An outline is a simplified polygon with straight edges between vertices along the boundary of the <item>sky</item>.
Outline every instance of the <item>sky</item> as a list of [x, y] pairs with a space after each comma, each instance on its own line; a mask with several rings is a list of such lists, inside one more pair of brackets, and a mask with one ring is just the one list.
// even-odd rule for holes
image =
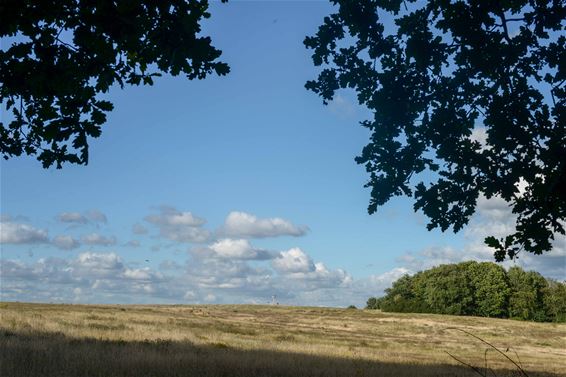
[[[114, 88], [104, 97], [115, 104], [99, 139], [91, 139], [89, 165], [44, 169], [32, 156], [1, 161], [0, 300], [83, 303], [269, 303], [273, 300], [285, 305], [363, 306], [369, 296], [379, 296], [398, 277], [440, 264], [468, 260], [493, 261], [493, 253], [482, 244], [485, 235], [503, 235], [513, 229], [514, 218], [504, 200], [481, 198], [469, 226], [457, 234], [425, 230], [426, 217], [413, 212], [411, 199], [397, 198], [368, 216], [369, 190], [363, 187], [368, 177], [363, 167], [353, 162], [370, 136], [358, 123], [372, 114], [358, 106], [352, 93], [342, 92], [327, 106], [303, 85], [315, 77], [318, 72], [302, 42], [305, 36], [312, 35], [332, 8], [327, 2], [236, 2], [211, 4], [211, 17], [203, 27], [232, 69], [229, 75], [192, 82], [183, 77], [162, 77], [151, 87]], [[559, 280], [566, 277], [566, 238], [557, 236], [553, 250], [545, 256], [522, 256], [518, 261], [508, 262]]]

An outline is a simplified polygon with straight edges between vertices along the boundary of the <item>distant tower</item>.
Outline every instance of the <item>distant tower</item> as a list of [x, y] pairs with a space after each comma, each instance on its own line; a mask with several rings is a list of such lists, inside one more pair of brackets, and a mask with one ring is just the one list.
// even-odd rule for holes
[[272, 305], [278, 305], [278, 303], [276, 299], [276, 295], [272, 295], [271, 304]]

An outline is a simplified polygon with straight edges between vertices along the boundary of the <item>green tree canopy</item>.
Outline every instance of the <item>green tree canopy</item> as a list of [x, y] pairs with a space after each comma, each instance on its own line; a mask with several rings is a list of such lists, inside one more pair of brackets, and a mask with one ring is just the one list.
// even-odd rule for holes
[[509, 282], [511, 293], [509, 300], [509, 313], [510, 317], [527, 320], [539, 319], [544, 316], [543, 301], [543, 296], [548, 284], [545, 278], [536, 272], [532, 271], [527, 272], [518, 267], [512, 267], [508, 273]]
[[562, 283], [552, 280], [548, 280], [548, 285], [545, 290], [543, 297], [544, 309], [549, 319], [555, 322], [566, 322], [566, 284]]
[[222, 52], [212, 46], [210, 37], [201, 35], [201, 21], [209, 17], [207, 0], [150, 0], [128, 1], [59, 0], [52, 2], [21, 0], [5, 0], [0, 3], [0, 38], [13, 37], [11, 45], [0, 50], [0, 103], [14, 114], [11, 121], [0, 124], [0, 149], [4, 159], [25, 154], [36, 155], [45, 168], [55, 164], [59, 169], [64, 162], [88, 164], [88, 138], [101, 136], [101, 127], [106, 121], [106, 114], [113, 109], [113, 104], [100, 98], [100, 94], [108, 91], [112, 85], [153, 85], [153, 78], [163, 73], [174, 75], [184, 74], [189, 79], [202, 79], [212, 72], [223, 76], [229, 72], [228, 65], [218, 60]]
[[[371, 131], [371, 138], [356, 161], [364, 165], [369, 175], [367, 187], [371, 188], [370, 214], [393, 197], [404, 195], [415, 198], [414, 209], [422, 211], [430, 220], [428, 228], [452, 229], [457, 232], [467, 223], [474, 212], [480, 193], [488, 198], [499, 196], [508, 202], [517, 216], [516, 231], [503, 239], [486, 238], [486, 243], [494, 248], [496, 261], [515, 257], [521, 249], [537, 254], [550, 250], [555, 233], [565, 234], [563, 222], [566, 218], [566, 40], [565, 33], [566, 5], [561, 0], [459, 1], [432, 0], [421, 2], [410, 0], [331, 0], [337, 11], [325, 18], [317, 33], [304, 41], [306, 47], [313, 50], [312, 58], [315, 65], [323, 68], [316, 80], [307, 82], [306, 87], [320, 95], [326, 104], [340, 88], [351, 88], [356, 92], [359, 103], [373, 112], [373, 119], [360, 122]], [[382, 21], [388, 13], [394, 20], [394, 27], [387, 29]], [[525, 192], [520, 194], [517, 183], [526, 182]], [[478, 135], [484, 135], [485, 143], [480, 142]]]
[[379, 309], [390, 312], [415, 312], [490, 317], [511, 318], [524, 320], [566, 322], [566, 283], [546, 279], [535, 271], [525, 271], [519, 267], [512, 267], [507, 271], [495, 263], [470, 261], [456, 264], [441, 265], [412, 275], [405, 275], [394, 282], [391, 287], [385, 290], [385, 296], [378, 298], [372, 297], [367, 300], [367, 309]]
[[496, 264], [487, 262], [478, 263], [472, 262], [467, 262], [465, 266], [469, 281], [472, 288], [474, 307], [471, 313], [479, 316], [488, 317], [503, 317], [507, 316], [507, 309], [510, 290], [506, 271], [500, 266]]

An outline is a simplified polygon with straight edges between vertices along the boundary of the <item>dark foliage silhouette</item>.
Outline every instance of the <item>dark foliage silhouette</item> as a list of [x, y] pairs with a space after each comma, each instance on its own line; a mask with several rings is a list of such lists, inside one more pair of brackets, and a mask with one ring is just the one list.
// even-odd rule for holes
[[108, 112], [113, 109], [113, 104], [100, 96], [116, 84], [122, 88], [127, 85], [152, 85], [154, 78], [164, 73], [175, 75], [184, 74], [189, 79], [202, 79], [212, 73], [225, 76], [229, 71], [228, 64], [218, 61], [221, 52], [212, 46], [210, 37], [201, 35], [201, 21], [209, 17], [207, 0], [188, 0], [95, 2], [86, 0], [66, 0], [47, 2], [8, 0], [0, 3], [0, 37], [5, 39], [5, 48], [0, 51], [0, 101], [13, 116], [10, 121], [3, 117], [0, 127], [0, 149], [4, 159], [25, 154], [37, 156], [45, 168], [55, 165], [60, 168], [64, 162], [87, 164], [89, 157], [88, 138], [99, 137]]
[[[371, 131], [370, 141], [355, 161], [364, 165], [369, 175], [367, 187], [371, 188], [370, 215], [393, 197], [404, 195], [415, 198], [414, 209], [422, 211], [430, 220], [426, 228], [459, 231], [470, 219], [480, 195], [490, 198], [497, 195], [507, 201], [517, 216], [515, 231], [502, 239], [487, 237], [485, 242], [495, 250], [495, 260], [513, 258], [522, 250], [536, 254], [551, 250], [555, 232], [563, 234], [566, 215], [566, 66], [565, 3], [559, 0], [457, 1], [432, 0], [424, 2], [392, 0], [331, 0], [337, 7], [335, 13], [325, 18], [317, 33], [304, 40], [306, 47], [313, 50], [314, 65], [323, 67], [317, 79], [306, 83], [306, 87], [321, 96], [326, 104], [341, 87], [356, 91], [359, 103], [372, 111], [375, 117], [360, 123]], [[387, 28], [383, 21], [388, 12], [396, 24]], [[525, 192], [521, 193], [516, 185], [524, 182]]]

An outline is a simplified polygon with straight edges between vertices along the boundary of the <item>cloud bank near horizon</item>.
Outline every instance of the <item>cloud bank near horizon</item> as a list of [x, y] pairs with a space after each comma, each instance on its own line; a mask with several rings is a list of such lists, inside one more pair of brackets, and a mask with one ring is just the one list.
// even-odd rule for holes
[[[61, 213], [56, 217], [57, 223], [74, 224], [62, 234], [31, 224], [27, 218], [3, 215], [0, 224], [0, 241], [3, 251], [0, 261], [0, 276], [2, 280], [1, 300], [97, 303], [268, 303], [274, 295], [281, 304], [334, 306], [363, 305], [368, 297], [379, 295], [399, 277], [441, 264], [460, 262], [466, 260], [493, 261], [492, 252], [482, 243], [486, 234], [501, 235], [513, 228], [514, 218], [505, 201], [480, 198], [476, 214], [465, 231], [467, 243], [460, 249], [444, 245], [433, 245], [401, 255], [397, 258], [397, 266], [390, 270], [356, 279], [342, 268], [330, 268], [322, 261], [314, 260], [308, 252], [296, 243], [309, 232], [309, 228], [279, 217], [262, 218], [246, 212], [231, 211], [216, 229], [210, 228], [205, 218], [168, 206], [159, 207], [142, 219], [134, 219], [125, 235], [110, 234], [106, 215], [99, 211], [91, 211], [89, 217], [78, 212]], [[566, 264], [566, 236], [557, 236], [551, 253], [543, 256], [521, 255], [518, 261], [503, 263], [506, 267], [517, 264], [528, 270], [532, 268], [547, 277], [564, 279]], [[257, 240], [268, 244], [275, 236], [289, 241], [287, 249], [273, 249], [255, 246]], [[13, 250], [29, 247], [29, 259], [13, 256]], [[151, 260], [141, 256], [143, 250], [152, 254]], [[133, 235], [136, 239], [124, 239]]]

